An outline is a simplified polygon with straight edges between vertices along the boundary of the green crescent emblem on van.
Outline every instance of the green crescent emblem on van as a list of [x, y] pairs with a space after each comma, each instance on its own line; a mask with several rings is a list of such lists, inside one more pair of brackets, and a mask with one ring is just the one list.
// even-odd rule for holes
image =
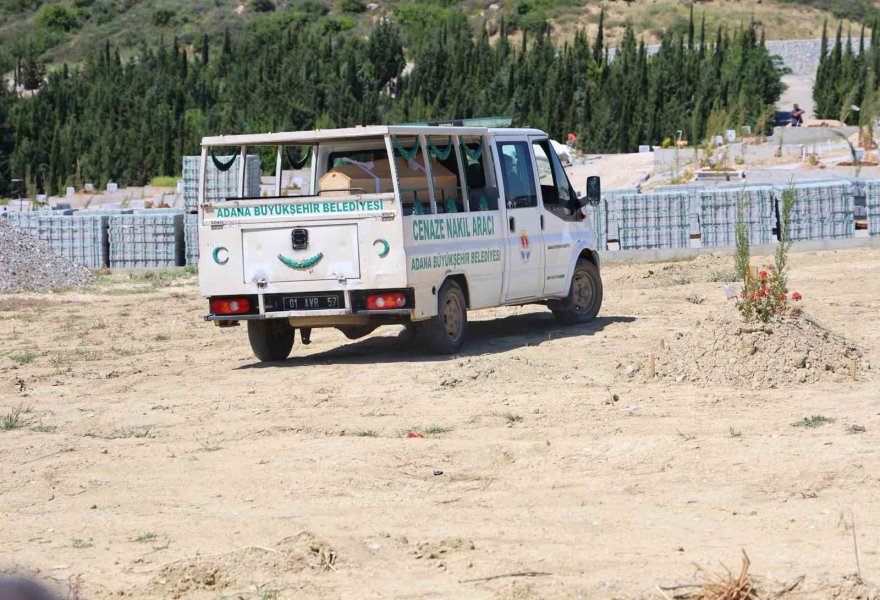
[[379, 245], [381, 249], [378, 255], [380, 258], [384, 258], [389, 254], [390, 250], [390, 245], [387, 240], [383, 239], [378, 239], [373, 242], [373, 246]]
[[[229, 256], [228, 249], [224, 247], [220, 246], [215, 248], [212, 254], [213, 256], [213, 260], [219, 265], [225, 265], [229, 260]], [[221, 258], [221, 253], [225, 256]]]
[[323, 253], [318, 253], [318, 254], [307, 259], [300, 261], [287, 257], [281, 254], [278, 255], [278, 259], [287, 266], [293, 269], [307, 269], [317, 264], [323, 257]]

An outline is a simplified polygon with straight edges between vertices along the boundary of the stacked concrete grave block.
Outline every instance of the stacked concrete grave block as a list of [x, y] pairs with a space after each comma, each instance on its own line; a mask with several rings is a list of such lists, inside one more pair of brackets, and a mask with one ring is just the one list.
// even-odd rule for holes
[[659, 193], [687, 193], [689, 197], [688, 212], [689, 232], [694, 235], [700, 234], [701, 230], [701, 223], [700, 225], [701, 213], [700, 194], [706, 187], [703, 183], [689, 182], [691, 183], [661, 185], [653, 188], [652, 192]]
[[868, 231], [870, 236], [880, 236], [880, 180], [867, 180], [865, 184], [866, 215], [868, 223]]
[[[791, 214], [788, 237], [792, 241], [850, 238], [854, 236], [853, 198], [850, 184], [847, 180], [838, 182], [802, 183], [793, 186], [796, 200]], [[779, 186], [774, 189], [777, 200], [777, 211], [782, 211], [783, 195], [788, 188], [784, 186]]]
[[184, 265], [183, 213], [167, 211], [151, 211], [143, 213], [113, 216], [109, 216], [110, 267], [120, 269], [167, 268]]
[[198, 214], [186, 214], [184, 225], [185, 249], [185, 261], [187, 266], [197, 266], [199, 259], [198, 226]]
[[736, 226], [740, 219], [740, 208], [742, 208], [742, 219], [747, 229], [750, 245], [767, 244], [771, 242], [774, 217], [774, 199], [772, 186], [749, 186], [740, 188], [706, 189], [699, 193], [701, 212], [701, 242], [703, 247], [732, 247], [736, 245]]
[[620, 196], [620, 246], [621, 250], [638, 249], [681, 248], [689, 247], [690, 235], [689, 212], [690, 194], [683, 192], [663, 193], [631, 194]]
[[639, 194], [639, 189], [635, 187], [629, 188], [623, 188], [602, 190], [602, 209], [604, 213], [604, 237], [607, 246], [607, 240], [620, 240], [620, 232], [621, 204], [620, 200], [622, 196], [627, 195]]
[[863, 219], [867, 218], [866, 199], [868, 180], [857, 178], [851, 178], [849, 181], [851, 185], [851, 192], [853, 199], [853, 213], [854, 219]]

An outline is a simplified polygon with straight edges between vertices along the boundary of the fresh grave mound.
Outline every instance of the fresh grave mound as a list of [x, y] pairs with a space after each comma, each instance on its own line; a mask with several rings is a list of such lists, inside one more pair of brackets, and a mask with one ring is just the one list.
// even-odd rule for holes
[[49, 247], [34, 237], [21, 233], [10, 226], [4, 219], [0, 219], [0, 292], [7, 292], [33, 290], [78, 287], [91, 283], [95, 278], [89, 269], [68, 260], [53, 253]]
[[[870, 366], [860, 350], [855, 345], [825, 328], [805, 315], [783, 318], [767, 323], [745, 322], [735, 309], [729, 307], [700, 321], [687, 333], [678, 333], [673, 339], [661, 341], [654, 351], [654, 377], [659, 380], [696, 383], [713, 383], [754, 389], [779, 387], [824, 381], [844, 381], [869, 370]], [[651, 354], [647, 354], [620, 367], [626, 376], [646, 381], [651, 379]]]

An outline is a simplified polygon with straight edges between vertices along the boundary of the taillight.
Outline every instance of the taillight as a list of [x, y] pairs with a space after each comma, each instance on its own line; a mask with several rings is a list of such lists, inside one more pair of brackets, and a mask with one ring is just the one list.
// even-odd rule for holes
[[402, 308], [406, 305], [406, 296], [402, 293], [387, 293], [367, 296], [366, 307], [369, 310], [382, 310]]
[[211, 313], [216, 315], [235, 314], [241, 314], [249, 312], [251, 307], [250, 299], [245, 298], [230, 298], [226, 299], [211, 299], [210, 306]]

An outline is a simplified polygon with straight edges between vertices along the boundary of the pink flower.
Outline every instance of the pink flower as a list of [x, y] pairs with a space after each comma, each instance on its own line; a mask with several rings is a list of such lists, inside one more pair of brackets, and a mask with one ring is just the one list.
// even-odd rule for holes
[[795, 291], [792, 295], [792, 299], [795, 301], [799, 301], [802, 299], [802, 295], [800, 293], [796, 292]]
[[787, 299], [787, 294], [785, 294], [783, 293], [781, 297], [783, 301], [786, 301]]
[[768, 272], [765, 270], [761, 270], [759, 273], [759, 277], [764, 278], [765, 278], [768, 276]]
[[767, 290], [763, 288], [759, 291], [759, 295], [762, 297], [766, 297], [767, 295]]

